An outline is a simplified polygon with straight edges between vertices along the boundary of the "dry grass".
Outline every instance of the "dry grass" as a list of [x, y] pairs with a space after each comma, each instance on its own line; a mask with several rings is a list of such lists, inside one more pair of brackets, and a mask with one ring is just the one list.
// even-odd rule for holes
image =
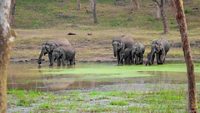
[[[130, 36], [131, 36], [136, 40], [141, 42], [147, 45], [145, 53], [145, 57], [150, 50], [149, 44], [150, 45], [152, 40], [162, 37], [166, 37], [171, 42], [181, 42], [179, 32], [177, 31], [172, 31], [167, 35], [163, 35], [160, 33], [161, 31], [150, 30], [146, 30], [133, 28], [125, 28], [105, 29], [101, 28], [95, 29], [85, 29], [85, 27], [82, 28], [68, 28], [64, 30], [62, 29], [42, 29], [30, 30], [16, 29], [17, 33], [18, 33], [18, 37], [14, 46], [14, 50], [12, 54], [13, 59], [14, 58], [23, 58], [34, 59], [38, 57], [40, 50], [40, 45], [44, 42], [48, 40], [56, 39], [61, 38], [67, 38], [72, 44], [76, 49], [77, 53], [77, 60], [90, 60], [113, 59], [112, 48], [111, 42], [113, 37], [116, 36], [124, 34]], [[168, 57], [172, 57], [174, 58], [181, 57], [183, 56], [182, 49], [180, 48], [171, 48], [170, 53], [169, 51]], [[198, 37], [199, 34], [197, 29], [192, 29], [194, 30], [189, 31], [189, 36], [191, 41], [199, 40]], [[193, 56], [199, 58], [200, 53], [199, 48], [192, 48], [192, 53], [195, 55]], [[68, 32], [73, 32], [77, 34], [78, 35], [71, 36], [67, 35]], [[92, 33], [92, 35], [87, 35], [88, 33]]]

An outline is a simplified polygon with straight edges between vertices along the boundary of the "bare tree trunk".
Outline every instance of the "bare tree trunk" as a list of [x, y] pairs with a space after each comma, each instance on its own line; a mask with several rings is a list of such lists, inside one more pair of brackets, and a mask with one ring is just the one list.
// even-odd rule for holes
[[11, 0], [0, 0], [0, 113], [6, 113], [7, 105], [7, 65], [9, 61], [10, 42], [9, 40], [10, 40], [11, 35], [9, 22], [10, 10], [11, 4]]
[[163, 24], [164, 30], [164, 34], [167, 34], [169, 31], [168, 23], [165, 11], [164, 0], [161, 0], [160, 10]]
[[90, 4], [91, 12], [93, 11], [94, 4], [94, 0], [90, 0]]
[[159, 6], [160, 10], [160, 14], [162, 19], [163, 26], [163, 30], [164, 32], [162, 33], [167, 34], [169, 32], [169, 28], [167, 18], [165, 11], [165, 7], [164, 0], [160, 0], [160, 2], [157, 0], [152, 0]]
[[134, 0], [135, 6], [136, 6], [136, 10], [140, 9], [140, 7], [139, 0]]
[[156, 2], [156, 19], [160, 19], [161, 17], [160, 8], [158, 4]]
[[98, 23], [96, 12], [96, 0], [91, 0], [91, 4], [93, 4], [91, 6], [92, 10], [94, 23]]
[[77, 10], [80, 10], [81, 9], [81, 5], [80, 0], [77, 0]]
[[195, 80], [194, 67], [192, 59], [191, 50], [189, 41], [188, 37], [187, 28], [186, 20], [184, 11], [183, 2], [182, 0], [173, 0], [175, 1], [175, 5], [177, 10], [176, 19], [179, 26], [182, 42], [184, 55], [187, 68], [188, 85], [188, 113], [197, 113], [197, 108], [196, 91], [196, 87]]
[[15, 24], [15, 16], [16, 4], [16, 0], [11, 0], [10, 14], [10, 18], [9, 22], [11, 26], [14, 26]]
[[169, 2], [170, 5], [169, 6], [171, 7], [171, 11], [172, 11], [175, 17], [176, 13], [176, 9], [174, 0], [170, 0], [170, 4]]
[[131, 8], [129, 9], [134, 10], [135, 9], [136, 10], [140, 9], [140, 5], [138, 0], [130, 0], [130, 2]]

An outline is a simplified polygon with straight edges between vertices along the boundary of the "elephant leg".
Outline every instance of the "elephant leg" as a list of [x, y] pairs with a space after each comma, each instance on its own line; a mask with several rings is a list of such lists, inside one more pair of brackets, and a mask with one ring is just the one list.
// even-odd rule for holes
[[135, 64], [138, 64], [138, 58], [139, 57], [135, 56]]
[[123, 64], [125, 62], [123, 60], [125, 59], [123, 54], [120, 52], [118, 55], [119, 59], [118, 57], [118, 64]]
[[67, 65], [65, 63], [65, 59], [62, 58], [62, 66], [63, 66]]
[[120, 54], [118, 52], [117, 57], [118, 66], [120, 63], [120, 59], [121, 61], [120, 56]]
[[53, 66], [53, 62], [52, 55], [51, 53], [48, 54], [49, 62], [50, 62], [49, 66]]
[[157, 52], [156, 57], [157, 64], [160, 64], [160, 56]]
[[155, 54], [155, 52], [152, 56], [150, 63], [153, 64], [154, 64]]
[[61, 61], [59, 57], [57, 60], [57, 66], [61, 66]]
[[132, 64], [135, 64], [135, 58], [133, 56], [131, 62], [132, 60]]
[[156, 58], [157, 56], [157, 64], [163, 64], [162, 59], [162, 55], [158, 54], [157, 54]]
[[140, 63], [138, 64], [143, 64], [143, 55], [140, 55]]
[[62, 59], [62, 66], [65, 66], [66, 64], [66, 60], [67, 62], [65, 54], [63, 52]]
[[75, 65], [75, 56], [72, 60], [72, 64]]
[[163, 53], [160, 57], [160, 61], [162, 62], [159, 63], [163, 64], [165, 61], [165, 55]]

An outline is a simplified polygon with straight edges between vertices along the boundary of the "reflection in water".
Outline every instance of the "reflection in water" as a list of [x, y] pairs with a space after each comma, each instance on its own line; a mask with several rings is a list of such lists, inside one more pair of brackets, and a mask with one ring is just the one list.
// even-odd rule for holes
[[[43, 72], [45, 68], [37, 67], [37, 64], [32, 64], [26, 63], [28, 64], [11, 64], [9, 69], [8, 84], [8, 88], [10, 88], [14, 89], [14, 88], [30, 90], [51, 91], [63, 90], [80, 89], [91, 89], [102, 86], [109, 85], [120, 85], [119, 87], [123, 85], [132, 84], [138, 84], [133, 86], [129, 85], [129, 86], [133, 87], [138, 86], [139, 89], [147, 84], [182, 84], [187, 82], [186, 79], [186, 73], [180, 72], [160, 72], [156, 71], [142, 72], [138, 72], [141, 74], [148, 74], [153, 75], [155, 76], [145, 77], [133, 77], [115, 78], [117, 77], [111, 78], [106, 78], [96, 79], [95, 77], [91, 79], [83, 79], [83, 78], [88, 75], [80, 74], [66, 74], [56, 75], [48, 74], [50, 75], [43, 74]], [[83, 65], [79, 65], [76, 67], [82, 67], [87, 68], [87, 66], [91, 68], [92, 66], [89, 64], [85, 64]], [[56, 71], [52, 69], [49, 69], [50, 72]], [[109, 76], [105, 74], [106, 75], [97, 75], [100, 76]], [[198, 75], [197, 80], [200, 80], [200, 78]], [[113, 68], [113, 65], [109, 66]], [[73, 69], [75, 67], [69, 67]], [[109, 64], [104, 64], [107, 65]]]

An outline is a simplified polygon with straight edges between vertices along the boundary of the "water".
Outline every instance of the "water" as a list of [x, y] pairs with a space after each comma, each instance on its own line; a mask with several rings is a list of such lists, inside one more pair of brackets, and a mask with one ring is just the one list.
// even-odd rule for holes
[[[57, 67], [52, 68], [48, 68], [46, 63], [42, 68], [38, 68], [37, 64], [31, 63], [14, 63], [10, 65], [9, 69], [8, 84], [8, 89], [20, 89], [31, 90], [48, 91], [71, 90], [84, 89], [88, 89], [100, 88], [100, 90], [108, 90], [121, 89], [121, 90], [134, 88], [135, 89], [144, 90], [148, 90], [149, 86], [154, 85], [161, 85], [164, 87], [172, 87], [168, 85], [181, 85], [187, 83], [187, 78], [186, 73], [183, 68], [185, 64], [178, 64], [180, 65], [173, 64], [162, 66], [153, 66], [149, 67], [143, 66], [116, 66], [115, 64], [97, 63], [82, 63], [78, 64], [74, 67], [57, 68]], [[196, 76], [197, 82], [200, 81], [199, 70], [197, 70]]]

